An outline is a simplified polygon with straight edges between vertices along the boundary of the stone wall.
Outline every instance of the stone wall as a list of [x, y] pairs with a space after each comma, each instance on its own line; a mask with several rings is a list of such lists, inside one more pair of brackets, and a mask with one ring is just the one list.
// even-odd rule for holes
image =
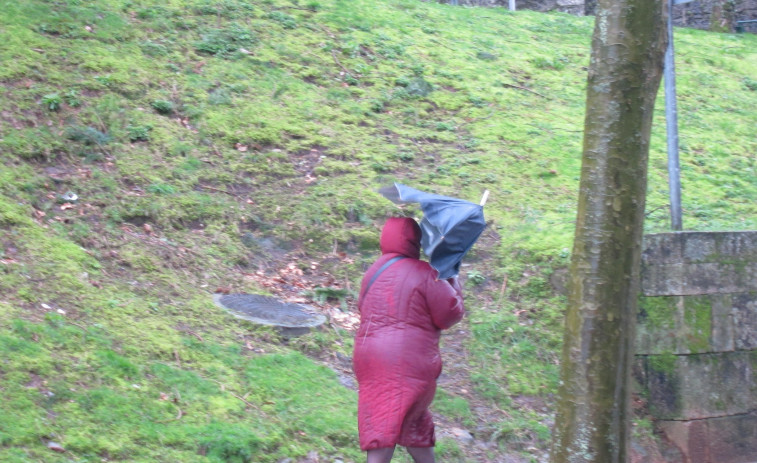
[[[584, 15], [585, 11], [585, 0], [516, 0], [516, 9], [523, 9], [543, 12], [552, 11], [558, 11], [576, 15]], [[503, 7], [507, 8], [509, 4], [509, 0], [436, 0], [440, 3], [454, 4], [464, 6], [497, 7]]]
[[646, 235], [642, 257], [641, 297], [637, 330], [637, 355], [634, 372], [663, 439], [662, 453], [666, 461], [688, 463], [753, 463], [757, 461], [757, 232], [685, 232]]
[[[736, 21], [743, 20], [757, 20], [757, 0], [696, 0], [685, 4], [677, 5], [674, 9], [674, 24], [678, 26], [717, 31], [735, 31]], [[757, 32], [757, 24], [744, 25], [744, 32]]]
[[[757, 20], [757, 0], [694, 0], [694, 1], [674, 7], [674, 25], [681, 27], [689, 27], [708, 30], [733, 31], [738, 20]], [[537, 11], [559, 11], [578, 15], [593, 14], [597, 4], [596, 0], [516, 0], [516, 8]], [[498, 7], [508, 7], [508, 0], [438, 0], [442, 3], [450, 3], [469, 6]], [[743, 25], [744, 31], [757, 33], [757, 22]]]

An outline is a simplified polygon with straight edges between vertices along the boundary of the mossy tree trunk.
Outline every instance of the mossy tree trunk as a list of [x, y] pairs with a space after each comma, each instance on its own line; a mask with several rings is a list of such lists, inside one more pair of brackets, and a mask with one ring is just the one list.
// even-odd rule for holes
[[577, 223], [570, 272], [570, 288], [562, 362], [561, 381], [551, 457], [553, 463], [621, 463], [627, 460], [630, 419], [630, 369], [633, 358], [640, 255], [645, 202], [648, 152], [654, 104], [662, 75], [666, 36], [667, 0], [598, 0], [588, 80], [585, 128]]

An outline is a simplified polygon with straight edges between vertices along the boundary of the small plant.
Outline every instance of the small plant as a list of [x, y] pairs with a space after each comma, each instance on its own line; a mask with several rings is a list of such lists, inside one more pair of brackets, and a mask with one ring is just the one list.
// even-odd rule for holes
[[140, 44], [140, 48], [145, 55], [153, 57], [157, 57], [166, 56], [169, 51], [165, 45], [148, 40]]
[[211, 30], [202, 35], [202, 39], [195, 43], [195, 47], [198, 52], [217, 56], [224, 58], [232, 58], [239, 52], [240, 48], [248, 48], [252, 46], [256, 43], [256, 39], [252, 33], [244, 27], [238, 25], [234, 25], [228, 28]]
[[176, 193], [176, 189], [172, 186], [168, 184], [162, 183], [152, 183], [147, 189], [148, 192], [157, 194], [162, 195], [170, 195]]
[[61, 96], [57, 93], [49, 93], [51, 94], [44, 95], [41, 100], [42, 104], [50, 110], [53, 111], [58, 111], [62, 104], [62, 100]]
[[751, 90], [752, 91], [757, 91], [757, 80], [748, 77], [744, 78], [743, 82], [747, 89]]
[[409, 150], [399, 150], [396, 156], [396, 158], [404, 162], [410, 162], [414, 160], [415, 158], [415, 154], [413, 151]]
[[208, 96], [208, 104], [213, 105], [230, 105], [232, 102], [232, 98], [230, 93], [228, 89], [224, 88], [219, 88], [210, 92]]
[[469, 98], [469, 102], [475, 106], [476, 107], [483, 107], [487, 105], [487, 102], [483, 98], [476, 96], [471, 95]]
[[63, 98], [68, 105], [72, 107], [77, 107], [81, 105], [81, 101], [79, 99], [79, 94], [74, 88], [64, 94]]
[[407, 93], [412, 96], [417, 97], [426, 97], [433, 91], [433, 87], [426, 81], [422, 77], [417, 77], [411, 80], [410, 80], [406, 88]]
[[370, 166], [375, 172], [380, 173], [385, 173], [390, 171], [391, 167], [387, 164], [383, 162], [379, 161], [376, 161], [372, 163], [371, 162]]
[[153, 127], [147, 126], [140, 126], [130, 125], [126, 127], [128, 139], [132, 142], [145, 141], [149, 141], [149, 134], [152, 128]]
[[254, 11], [254, 6], [245, 1], [229, 0], [217, 1], [205, 0], [205, 2], [195, 8], [196, 13], [200, 15], [207, 15], [223, 17], [231, 19], [248, 16]]
[[167, 100], [156, 100], [151, 103], [151, 106], [160, 114], [167, 115], [173, 113], [174, 109], [174, 106], [172, 102]]
[[470, 270], [472, 271], [467, 272], [467, 276], [468, 280], [469, 281], [475, 286], [476, 286], [480, 285], [486, 281], [486, 277], [480, 272], [475, 270]]
[[547, 69], [560, 70], [564, 69], [569, 60], [563, 57], [559, 56], [551, 59], [546, 58], [542, 57], [537, 57], [531, 60], [532, 64], [536, 67], [540, 69]]
[[282, 25], [285, 29], [294, 29], [297, 27], [297, 23], [295, 19], [291, 16], [279, 11], [272, 11], [268, 16], [268, 18], [273, 20], [277, 22]]
[[113, 81], [112, 77], [109, 75], [99, 75], [94, 77], [95, 81], [106, 87], [110, 87], [112, 85]]
[[375, 113], [382, 113], [385, 107], [386, 103], [384, 100], [375, 99], [377, 100], [372, 100], [370, 103], [370, 110]]
[[324, 303], [330, 300], [335, 300], [342, 301], [346, 298], [348, 294], [347, 290], [342, 288], [328, 287], [316, 287], [313, 291], [313, 299], [319, 303]]
[[66, 136], [69, 140], [81, 142], [87, 145], [94, 145], [101, 146], [107, 144], [110, 140], [110, 136], [92, 127], [71, 126], [66, 131]]
[[497, 56], [491, 53], [487, 52], [478, 52], [477, 54], [477, 58], [486, 61], [493, 61], [497, 59]]

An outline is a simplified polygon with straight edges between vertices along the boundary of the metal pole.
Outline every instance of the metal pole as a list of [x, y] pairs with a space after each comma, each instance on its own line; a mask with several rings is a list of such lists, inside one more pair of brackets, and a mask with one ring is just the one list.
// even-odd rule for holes
[[509, 11], [516, 11], [516, 0], [508, 0], [508, 3]]
[[679, 156], [678, 150], [679, 146], [675, 76], [673, 29], [673, 6], [676, 0], [669, 0], [669, 9], [667, 22], [668, 34], [668, 46], [665, 54], [664, 63], [665, 107], [666, 113], [668, 166], [671, 226], [674, 231], [682, 231], [681, 194]]

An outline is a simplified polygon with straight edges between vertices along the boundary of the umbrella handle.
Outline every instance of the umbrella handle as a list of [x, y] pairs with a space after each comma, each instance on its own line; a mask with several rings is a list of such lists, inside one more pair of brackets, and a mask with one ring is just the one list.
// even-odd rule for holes
[[488, 199], [489, 194], [489, 190], [488, 189], [484, 191], [482, 198], [480, 202], [480, 206], [484, 206]]

